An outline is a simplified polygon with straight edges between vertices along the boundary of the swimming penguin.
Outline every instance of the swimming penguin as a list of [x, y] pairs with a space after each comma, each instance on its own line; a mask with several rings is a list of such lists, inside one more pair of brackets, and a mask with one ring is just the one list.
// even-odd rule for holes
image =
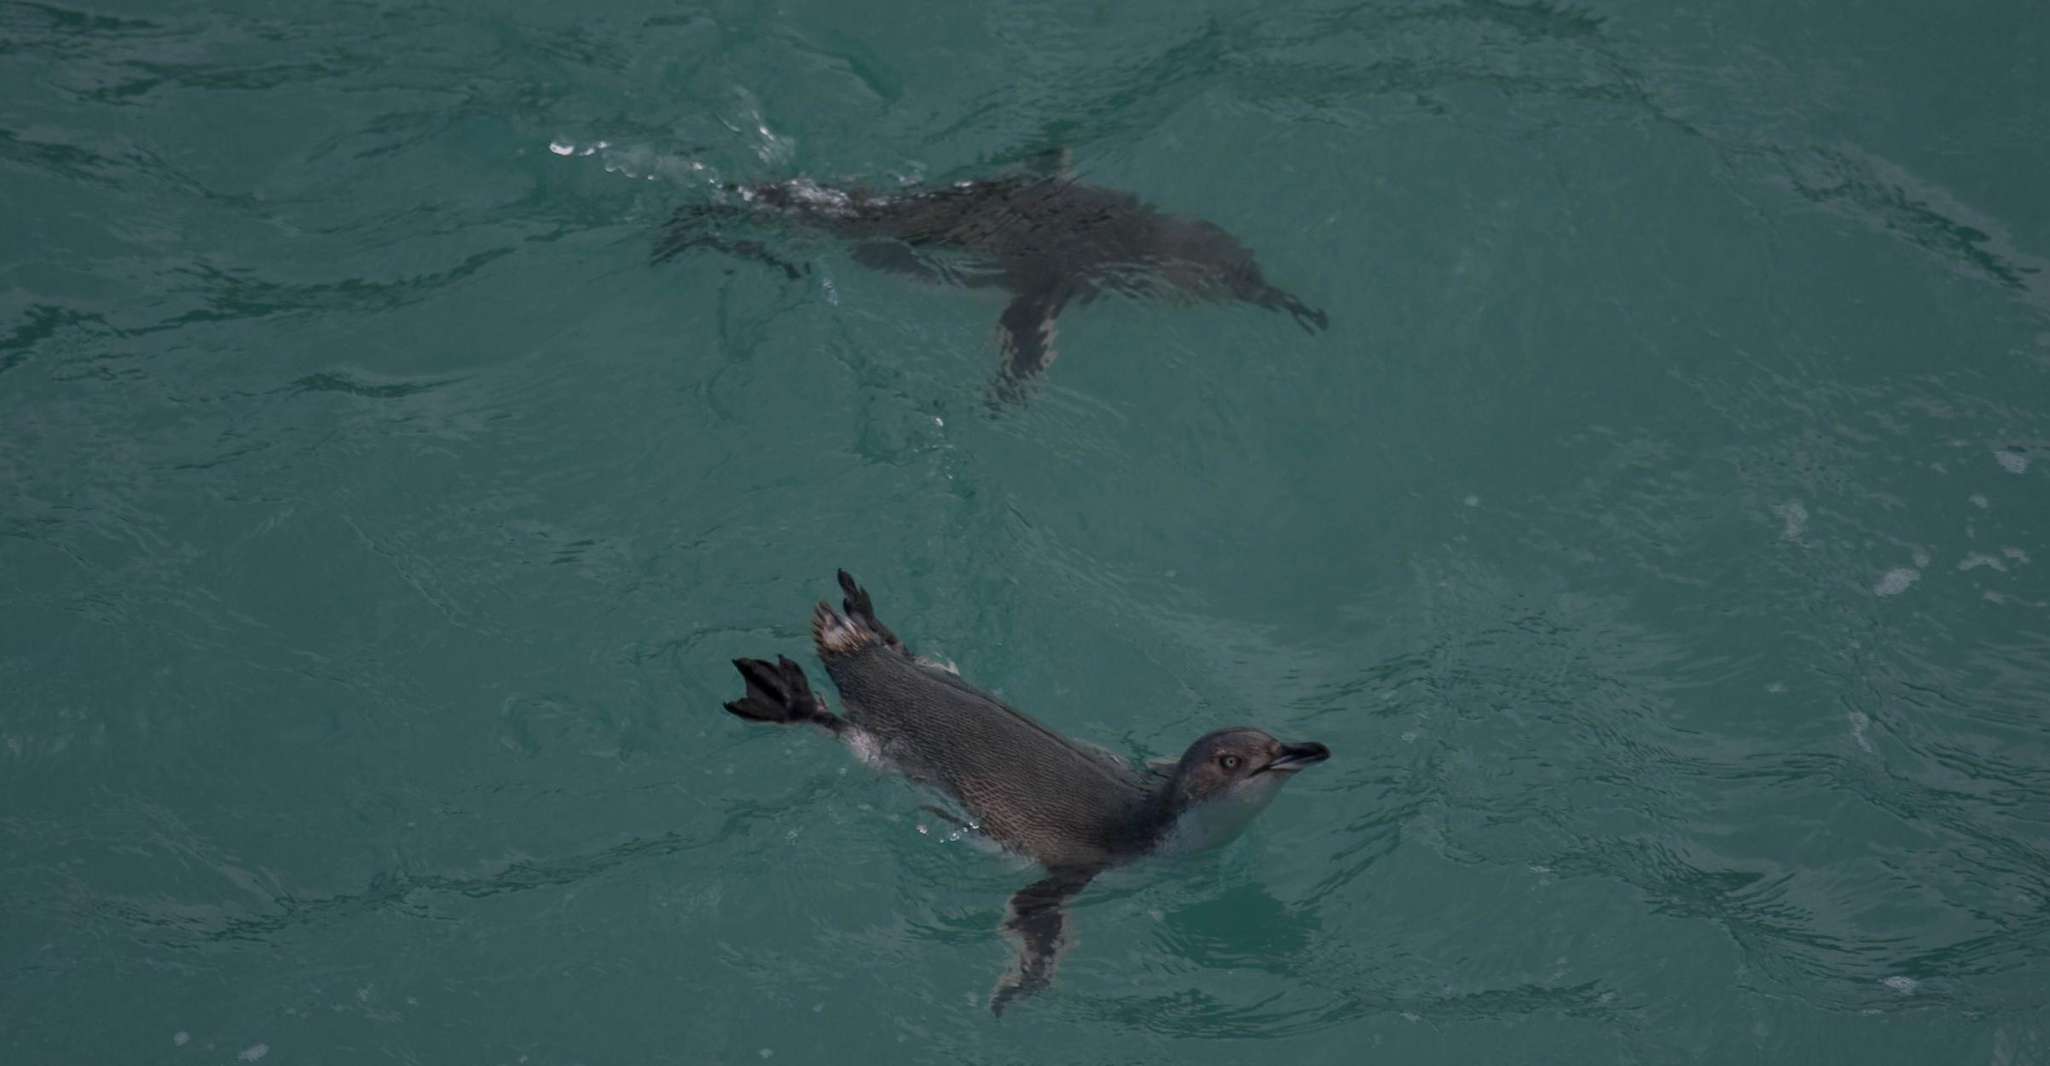
[[845, 616], [820, 602], [811, 619], [815, 645], [844, 702], [844, 715], [835, 715], [811, 689], [803, 668], [790, 660], [736, 659], [747, 693], [724, 707], [736, 716], [756, 722], [816, 725], [846, 742], [866, 762], [895, 770], [954, 799], [990, 839], [1043, 865], [1047, 875], [1013, 895], [1003, 929], [1016, 941], [1017, 961], [995, 988], [988, 1005], [999, 1016], [1012, 1001], [1044, 988], [1052, 977], [1068, 923], [1063, 905], [1103, 869], [1153, 852], [1218, 844], [1260, 811], [1293, 773], [1330, 757], [1323, 743], [1283, 743], [1259, 729], [1233, 726], [1198, 738], [1178, 760], [1134, 768], [1107, 751], [1068, 739], [936, 665], [914, 657], [895, 633], [876, 618], [869, 594], [843, 570], [838, 573]]
[[1267, 282], [1251, 251], [1214, 223], [1160, 212], [1129, 193], [1082, 183], [1058, 171], [885, 192], [823, 186], [807, 180], [727, 187], [742, 203], [688, 206], [677, 211], [658, 239], [652, 259], [658, 264], [691, 247], [710, 247], [777, 265], [795, 279], [800, 269], [752, 240], [726, 240], [715, 232], [721, 222], [738, 219], [780, 220], [854, 240], [853, 258], [863, 265], [939, 283], [974, 288], [1000, 286], [1012, 295], [999, 321], [1003, 362], [996, 392], [1003, 398], [1019, 398], [1026, 383], [1055, 360], [1055, 320], [1070, 303], [1089, 303], [1104, 292], [1244, 302], [1272, 310], [1286, 310], [1309, 333], [1327, 328], [1326, 314]]

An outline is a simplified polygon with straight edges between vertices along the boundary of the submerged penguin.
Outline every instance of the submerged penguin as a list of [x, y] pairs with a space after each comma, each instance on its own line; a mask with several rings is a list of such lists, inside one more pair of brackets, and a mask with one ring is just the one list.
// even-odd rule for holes
[[875, 615], [869, 595], [843, 570], [838, 573], [845, 616], [821, 602], [811, 622], [817, 649], [844, 702], [844, 716], [834, 714], [811, 689], [803, 668], [791, 661], [734, 660], [747, 688], [744, 698], [725, 704], [727, 711], [754, 722], [815, 725], [843, 739], [865, 762], [895, 770], [954, 799], [988, 838], [1045, 866], [1048, 875], [1013, 895], [1003, 929], [1016, 940], [1017, 960], [993, 991], [989, 1006], [998, 1016], [1015, 1000], [1047, 986], [1066, 936], [1065, 903], [1104, 868], [1161, 850], [1212, 846], [1231, 836], [1262, 809], [1293, 773], [1330, 757], [1323, 743], [1285, 743], [1249, 726], [1216, 730], [1196, 740], [1178, 760], [1134, 768], [1109, 752], [1067, 739], [940, 667], [915, 657]]
[[1103, 293], [1241, 301], [1272, 310], [1287, 310], [1307, 332], [1327, 328], [1327, 314], [1266, 281], [1251, 251], [1213, 223], [1164, 213], [1125, 192], [1081, 183], [1062, 173], [969, 181], [885, 193], [823, 186], [806, 180], [727, 187], [742, 203], [689, 206], [677, 211], [659, 237], [652, 259], [660, 263], [691, 247], [710, 247], [770, 263], [797, 278], [799, 267], [777, 257], [756, 240], [727, 240], [716, 233], [720, 222], [736, 219], [782, 220], [854, 241], [853, 258], [869, 267], [967, 288], [1001, 286], [1012, 296], [999, 321], [1003, 359], [998, 395], [1016, 399], [1025, 384], [1054, 361], [1055, 320], [1069, 303], [1088, 303]]

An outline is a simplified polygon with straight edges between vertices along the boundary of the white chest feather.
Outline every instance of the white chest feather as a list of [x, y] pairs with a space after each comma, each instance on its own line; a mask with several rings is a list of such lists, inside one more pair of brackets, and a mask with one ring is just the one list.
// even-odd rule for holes
[[1226, 843], [1238, 835], [1267, 807], [1279, 790], [1282, 780], [1280, 775], [1260, 775], [1222, 795], [1196, 805], [1181, 815], [1158, 850], [1168, 853], [1182, 853], [1207, 849]]

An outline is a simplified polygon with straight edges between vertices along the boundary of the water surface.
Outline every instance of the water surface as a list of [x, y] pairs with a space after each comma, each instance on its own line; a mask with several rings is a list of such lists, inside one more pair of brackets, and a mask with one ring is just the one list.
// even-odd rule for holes
[[[1655, 3], [692, 5], [0, 4], [0, 937], [0, 1040], [24, 1062], [1583, 1062], [2050, 1062], [2050, 394], [2050, 15], [2019, 1], [1913, 11]], [[908, 793], [812, 736], [750, 727], [722, 713], [735, 654], [808, 656], [805, 613], [847, 566], [906, 638], [1067, 733], [1146, 756], [1235, 721], [1329, 743], [1338, 757], [1295, 781], [1244, 838], [1214, 856], [1133, 870], [1087, 892], [1057, 988], [998, 1022], [981, 1005], [1008, 952], [995, 930], [1007, 895], [1034, 875], [939, 832]], [[1063, 316], [1061, 359], [1033, 404], [994, 418], [983, 408], [1001, 299], [862, 270], [834, 243], [777, 235], [805, 278], [706, 253], [648, 266], [654, 227], [725, 180], [942, 181], [999, 172], [1064, 145], [1082, 176], [1227, 227], [1333, 323], [1318, 337], [1253, 308], [1102, 301]]]

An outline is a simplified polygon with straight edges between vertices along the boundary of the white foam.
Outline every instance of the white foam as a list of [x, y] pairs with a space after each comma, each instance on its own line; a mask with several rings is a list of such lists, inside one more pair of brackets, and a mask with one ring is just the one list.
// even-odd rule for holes
[[1916, 991], [1918, 984], [1916, 979], [1901, 975], [1895, 975], [1882, 979], [1881, 984], [1894, 991], [1904, 995], [1911, 994]]
[[191, 1037], [189, 1033], [185, 1031], [179, 1031], [171, 1038], [175, 1046], [183, 1046], [190, 1042]]
[[887, 768], [887, 760], [879, 743], [870, 733], [858, 728], [844, 729], [841, 735], [844, 741], [860, 762], [870, 767]]
[[1995, 457], [2000, 466], [2010, 473], [2018, 475], [2026, 473], [2030, 463], [2029, 457], [2020, 449], [2004, 448], [1994, 451]]
[[1847, 713], [1847, 718], [1850, 724], [1852, 737], [1859, 746], [1868, 753], [1876, 753], [1876, 750], [1866, 735], [1866, 730], [1870, 722], [1869, 717], [1862, 712], [1852, 711]]
[[930, 667], [960, 677], [960, 670], [953, 661], [940, 658], [936, 656], [921, 655], [916, 657], [916, 661]]
[[1771, 510], [1782, 519], [1782, 540], [1797, 541], [1804, 531], [1809, 515], [1804, 505], [1799, 500], [1794, 500], [1774, 506]]
[[1905, 567], [1899, 567], [1888, 571], [1880, 577], [1874, 586], [1874, 592], [1881, 596], [1893, 596], [1904, 592], [1921, 577], [1919, 570]]
[[844, 191], [821, 185], [809, 179], [800, 178], [787, 183], [785, 187], [790, 191], [793, 200], [823, 209], [834, 210], [846, 209], [851, 206], [851, 199]]
[[638, 181], [667, 180], [680, 183], [694, 183], [711, 178], [716, 186], [716, 178], [707, 174], [707, 166], [699, 161], [664, 153], [645, 147], [615, 145], [605, 139], [582, 144], [572, 141], [554, 140], [549, 142], [548, 149], [554, 155], [565, 158], [592, 158], [601, 163], [605, 171]]
[[243, 1050], [238, 1056], [239, 1060], [247, 1062], [255, 1062], [262, 1059], [269, 1053], [270, 1049], [267, 1043], [257, 1043]]

